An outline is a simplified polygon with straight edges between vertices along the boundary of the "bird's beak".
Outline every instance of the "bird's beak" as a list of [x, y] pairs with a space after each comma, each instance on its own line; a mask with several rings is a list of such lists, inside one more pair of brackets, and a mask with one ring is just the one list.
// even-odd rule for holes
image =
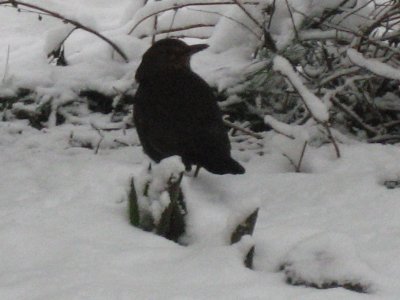
[[188, 46], [190, 47], [189, 51], [189, 55], [192, 55], [198, 52], [208, 48], [210, 46], [206, 44], [194, 44], [196, 45], [192, 45]]

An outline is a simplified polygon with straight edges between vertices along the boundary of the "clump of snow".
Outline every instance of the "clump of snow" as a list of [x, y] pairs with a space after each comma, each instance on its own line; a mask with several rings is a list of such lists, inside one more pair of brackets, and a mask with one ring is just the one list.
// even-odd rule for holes
[[160, 219], [163, 212], [170, 203], [170, 197], [167, 190], [170, 185], [178, 180], [185, 168], [179, 156], [172, 156], [162, 160], [160, 163], [151, 165], [151, 169], [148, 164], [135, 178], [135, 187], [137, 192], [140, 214], [143, 216], [151, 216], [156, 225]]
[[158, 194], [166, 188], [168, 183], [176, 182], [179, 178], [181, 173], [184, 172], [185, 168], [180, 157], [178, 156], [172, 156], [162, 160], [159, 164], [152, 165], [151, 169], [151, 173], [152, 179], [149, 188], [149, 194], [150, 196]]
[[320, 288], [343, 286], [350, 288], [359, 289], [363, 292], [368, 292], [373, 290], [372, 274], [374, 273], [365, 262], [362, 261], [351, 239], [346, 235], [335, 233], [320, 233], [302, 241], [295, 245], [288, 253], [283, 266], [286, 279], [290, 284], [313, 286]]

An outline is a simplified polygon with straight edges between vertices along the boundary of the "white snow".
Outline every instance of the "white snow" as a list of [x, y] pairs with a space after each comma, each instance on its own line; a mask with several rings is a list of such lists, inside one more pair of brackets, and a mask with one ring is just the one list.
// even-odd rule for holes
[[[400, 149], [396, 146], [367, 145], [361, 144], [341, 145], [343, 158], [337, 161], [329, 147], [309, 148], [305, 158], [309, 173], [295, 173], [284, 157], [273, 147], [266, 146], [266, 153], [263, 157], [253, 156], [245, 166], [248, 172], [242, 176], [216, 176], [201, 170], [198, 178], [184, 177], [183, 185], [188, 206], [188, 247], [182, 247], [157, 236], [131, 227], [128, 220], [126, 202], [130, 177], [141, 171], [143, 157], [140, 147], [101, 148], [96, 156], [93, 150], [69, 146], [70, 131], [90, 130], [88, 125], [75, 126], [63, 125], [44, 131], [37, 131], [22, 123], [0, 123], [1, 205], [0, 231], [2, 259], [0, 265], [2, 271], [0, 295], [1, 299], [131, 299], [169, 299], [180, 298], [203, 299], [264, 299], [313, 299], [335, 297], [342, 299], [396, 299], [400, 292], [400, 287], [396, 279], [400, 276], [399, 242], [400, 213], [399, 191], [385, 189], [383, 181], [400, 179], [400, 168], [394, 163], [400, 159]], [[368, 281], [374, 288], [372, 296], [361, 296], [353, 292], [336, 289], [320, 291], [309, 288], [288, 286], [284, 281], [284, 274], [277, 271], [278, 266], [291, 260], [297, 271], [319, 280], [329, 277], [340, 279], [354, 278]], [[257, 206], [261, 208], [253, 239], [235, 247], [228, 246], [227, 239], [233, 223]], [[256, 246], [255, 271], [244, 269], [241, 261], [245, 251], [253, 242]], [[315, 249], [327, 252], [338, 264], [312, 265]], [[300, 257], [309, 257], [310, 263], [302, 266]], [[270, 144], [275, 134], [266, 135], [266, 145]], [[173, 157], [171, 165], [179, 165]], [[318, 273], [308, 272], [317, 267]], [[357, 245], [357, 256], [352, 249]]]
[[301, 96], [307, 108], [315, 119], [320, 122], [325, 122], [329, 120], [329, 114], [327, 106], [316, 96], [308, 90], [306, 86], [302, 82], [299, 76], [294, 71], [292, 66], [289, 61], [285, 58], [281, 56], [277, 55], [273, 60], [274, 64], [274, 70], [279, 72], [283, 74], [289, 81], [298, 92]]
[[286, 276], [295, 282], [305, 282], [312, 283], [319, 287], [323, 287], [324, 283], [348, 284], [358, 283], [366, 288], [364, 289], [371, 291], [377, 288], [373, 286], [373, 272], [367, 264], [360, 258], [354, 245], [352, 239], [343, 234], [326, 232], [314, 235], [300, 242], [294, 246], [285, 259], [285, 270]]
[[[134, 129], [106, 131], [109, 117], [80, 110], [79, 122], [36, 131], [24, 121], [0, 122], [0, 299], [26, 300], [81, 299], [268, 299], [279, 300], [362, 299], [397, 300], [400, 296], [400, 189], [386, 189], [384, 181], [400, 181], [400, 149], [398, 145], [374, 145], [355, 142], [340, 144], [342, 157], [337, 160], [330, 144], [316, 148], [308, 145], [302, 164], [302, 173], [296, 173], [288, 157], [297, 163], [304, 141], [313, 136], [314, 127], [307, 127], [305, 132], [295, 127], [287, 127], [270, 118], [265, 120], [277, 129], [294, 135], [294, 141], [273, 132], [264, 134], [264, 140], [258, 144], [262, 151], [241, 151], [237, 143], [232, 144], [235, 159], [245, 158], [246, 175], [217, 176], [201, 170], [198, 179], [184, 175], [182, 184], [188, 208], [186, 239], [189, 245], [184, 247], [148, 232], [132, 227], [129, 223], [127, 201], [131, 178], [135, 177], [138, 186], [151, 179], [146, 170], [147, 164]], [[34, 14], [19, 14], [13, 9], [0, 6], [0, 80], [10, 46], [7, 76], [0, 84], [0, 95], [15, 91], [19, 87], [31, 87], [46, 101], [51, 95], [58, 105], [73, 98], [80, 89], [95, 88], [107, 93], [116, 88], [123, 91], [132, 85], [134, 71], [149, 43], [126, 34], [142, 12], [133, 19], [138, 5], [129, 0], [91, 0], [81, 1], [42, 0], [33, 2], [72, 15], [79, 10], [83, 23], [89, 15], [98, 29], [120, 45], [130, 58], [128, 65], [116, 58], [109, 46], [92, 35], [79, 30], [73, 33], [66, 43], [66, 57], [70, 65], [64, 68], [48, 65], [45, 51], [62, 38], [61, 30], [48, 38], [51, 29], [59, 28], [61, 22], [45, 17], [40, 23]], [[222, 89], [238, 81], [252, 66], [251, 50], [256, 42], [243, 30], [238, 35], [247, 34], [246, 45], [236, 47], [237, 39], [230, 41], [230, 26], [221, 26], [227, 33], [226, 40], [211, 42], [212, 47], [194, 57], [193, 66], [202, 76]], [[291, 274], [320, 283], [326, 280], [346, 281], [352, 280], [371, 285], [370, 294], [360, 294], [340, 288], [322, 290], [301, 286], [294, 287], [285, 282], [285, 273], [278, 269], [286, 263]], [[324, 103], [308, 91], [287, 61], [277, 56], [274, 67], [287, 76], [303, 96], [308, 106], [320, 121], [327, 121], [328, 113]], [[228, 245], [232, 228], [257, 207], [261, 208], [254, 235], [234, 245]], [[176, 175], [184, 169], [178, 158], [174, 157], [152, 170], [163, 180], [169, 178], [171, 169]], [[162, 193], [162, 203], [148, 203], [155, 215], [168, 201], [160, 180], [152, 191]], [[243, 257], [253, 244], [256, 248], [253, 271], [243, 267]], [[285, 40], [282, 24], [288, 21], [286, 12], [282, 11], [282, 18], [273, 24], [274, 34]], [[312, 1], [290, 1], [307, 8]], [[335, 1], [323, 1], [324, 6], [333, 5]], [[379, 63], [373, 62], [374, 67], [384, 70]]]
[[135, 189], [137, 193], [140, 212], [143, 215], [150, 215], [157, 225], [161, 217], [161, 215], [165, 208], [169, 205], [171, 200], [167, 191], [168, 185], [178, 180], [182, 172], [184, 172], [185, 168], [179, 156], [172, 156], [163, 160], [158, 164], [151, 164], [151, 171], [149, 168], [150, 163], [145, 163], [141, 171], [134, 177]]
[[370, 59], [364, 58], [362, 54], [354, 49], [351, 48], [347, 50], [347, 54], [351, 62], [357, 66], [365, 68], [371, 72], [386, 78], [397, 80], [400, 80], [400, 71], [397, 69], [389, 65], [379, 61], [375, 59]]
[[268, 115], [264, 117], [264, 121], [265, 123], [270, 125], [275, 131], [288, 137], [293, 139], [298, 138], [304, 141], [310, 140], [309, 139], [309, 135], [305, 128], [301, 126], [297, 125], [290, 125], [279, 121], [269, 115]]

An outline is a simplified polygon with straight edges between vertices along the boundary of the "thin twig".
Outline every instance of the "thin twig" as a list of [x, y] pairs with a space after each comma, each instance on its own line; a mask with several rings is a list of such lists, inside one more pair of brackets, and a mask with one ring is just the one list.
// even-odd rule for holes
[[155, 42], [157, 29], [158, 23], [158, 15], [155, 15], [154, 18], [153, 28], [153, 32], [151, 44], [153, 45]]
[[122, 146], [130, 147], [134, 145], [132, 143], [132, 145], [123, 141], [117, 140], [119, 139], [115, 139], [112, 141]]
[[307, 149], [308, 141], [305, 141], [303, 145], [302, 150], [298, 163], [296, 167], [296, 172], [300, 172], [301, 166], [305, 153], [306, 147]]
[[276, 7], [276, 0], [273, 0], [271, 11], [270, 16], [268, 23], [268, 31], [270, 28], [272, 23], [272, 19], [274, 15]]
[[[179, 4], [175, 3], [172, 7], [161, 9], [150, 14], [140, 19], [128, 32], [128, 34], [132, 34], [133, 31], [142, 23], [146, 20], [154, 16], [168, 11], [182, 8], [190, 6], [201, 6], [222, 5], [231, 5], [236, 4], [232, 1], [222, 1], [218, 2], [205, 2], [185, 3]], [[259, 3], [257, 2], [245, 2], [248, 4], [256, 5]]]
[[322, 24], [328, 19], [334, 15], [339, 13], [338, 11], [340, 7], [341, 7], [346, 4], [349, 0], [344, 0], [335, 7], [337, 8], [333, 8], [320, 18], [318, 26]]
[[50, 60], [50, 62], [55, 61], [53, 60], [57, 59], [54, 54], [55, 53], [62, 47], [65, 42], [77, 28], [78, 27], [75, 27], [65, 36], [63, 40], [59, 42], [56, 48], [53, 48], [51, 52], [47, 53], [48, 58], [51, 58], [49, 57], [53, 56], [53, 59]]
[[[176, 17], [176, 16], [178, 12], [177, 8], [175, 11], [174, 9], [174, 12], [171, 22], [169, 29], [169, 32], [171, 32], [171, 30], [174, 24]], [[169, 37], [169, 34], [166, 36]]]
[[236, 130], [238, 130], [248, 135], [258, 139], [263, 139], [263, 136], [260, 134], [254, 132], [245, 128], [239, 126], [226, 120], [223, 120], [224, 124], [227, 126]]
[[297, 166], [293, 159], [291, 157], [284, 153], [281, 154], [288, 159], [290, 163], [294, 168], [296, 171], [297, 167]]
[[209, 36], [204, 35], [188, 34], [174, 34], [169, 36], [178, 39], [183, 39], [188, 38], [193, 39], [206, 40], [210, 38]]
[[381, 135], [383, 136], [379, 136], [369, 139], [368, 140], [369, 143], [396, 143], [400, 141], [400, 135]]
[[[216, 25], [214, 24], [193, 24], [191, 25], [173, 28], [163, 30], [159, 30], [156, 32], [152, 34], [154, 35], [158, 35], [168, 33], [168, 34], [174, 32], [183, 31], [192, 29], [197, 28], [213, 27]], [[146, 34], [139, 36], [140, 39], [142, 39], [150, 36]]]
[[5, 63], [4, 72], [2, 80], [2, 83], [5, 83], [8, 73], [9, 66], [10, 50], [10, 45], [8, 45], [7, 50], [6, 59]]
[[101, 129], [96, 126], [92, 123], [90, 123], [91, 127], [95, 130], [96, 130], [100, 137], [100, 139], [96, 147], [94, 154], [96, 154], [97, 155], [99, 151], [100, 147], [101, 144], [104, 139], [104, 135], [101, 131]]
[[295, 34], [296, 39], [299, 40], [299, 36], [296, 26], [293, 15], [292, 11], [288, 2], [288, 0], [284, 0], [286, 1], [286, 5], [291, 18], [292, 23]]
[[330, 100], [332, 103], [344, 112], [349, 116], [364, 129], [370, 133], [377, 135], [379, 134], [379, 131], [376, 129], [364, 123], [362, 119], [353, 111], [348, 107], [345, 105], [341, 103], [334, 97], [333, 96]]
[[230, 20], [242, 26], [250, 32], [259, 39], [260, 37], [260, 35], [258, 34], [248, 26], [245, 24], [231, 17], [225, 15], [218, 12], [215, 12], [206, 10], [196, 9], [191, 8], [187, 10], [195, 11], [200, 12], [201, 12], [218, 15], [219, 16]]
[[400, 125], [400, 120], [395, 120], [393, 121], [387, 122], [382, 124], [383, 127], [386, 128], [390, 128], [395, 126]]
[[[400, 54], [400, 50], [397, 49], [391, 46], [384, 42], [380, 42], [381, 38], [373, 38], [362, 33], [355, 31], [351, 29], [342, 27], [338, 25], [327, 22], [324, 22], [324, 26], [331, 28], [339, 32], [344, 32], [363, 39], [372, 44], [378, 47], [384, 48], [397, 54]], [[319, 22], [319, 18], [315, 17], [311, 17], [302, 12], [298, 10], [295, 10], [295, 12], [300, 14], [307, 19], [312, 21]]]
[[263, 25], [248, 11], [239, 0], [233, 0], [234, 3], [249, 17], [249, 19], [253, 21], [258, 27], [262, 29], [263, 27]]
[[338, 158], [342, 157], [341, 156], [340, 150], [335, 139], [332, 134], [330, 127], [328, 124], [324, 124], [324, 126], [328, 134], [328, 137], [331, 141], [335, 149], [337, 159]]

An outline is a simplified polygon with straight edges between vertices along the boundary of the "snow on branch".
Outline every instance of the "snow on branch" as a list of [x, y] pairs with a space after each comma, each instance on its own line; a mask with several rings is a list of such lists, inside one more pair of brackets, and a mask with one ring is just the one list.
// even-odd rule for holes
[[293, 67], [287, 59], [279, 55], [274, 58], [273, 63], [273, 69], [279, 72], [285, 76], [290, 82], [300, 95], [305, 105], [311, 114], [318, 122], [322, 123], [326, 123], [329, 119], [329, 114], [327, 106], [304, 85], [299, 76], [294, 70]]
[[271, 126], [274, 131], [287, 137], [293, 140], [297, 138], [306, 141], [308, 141], [310, 137], [309, 136], [308, 132], [301, 126], [297, 125], [290, 125], [282, 122], [269, 115], [268, 115], [264, 117], [264, 122], [269, 125]]
[[355, 34], [348, 32], [342, 31], [335, 29], [324, 30], [318, 29], [307, 29], [299, 31], [299, 39], [303, 41], [316, 40], [329, 40], [350, 41], [350, 43], [355, 36]]
[[354, 49], [348, 49], [347, 54], [350, 60], [353, 64], [366, 69], [375, 74], [383, 77], [396, 80], [400, 80], [400, 71], [389, 65], [379, 61], [375, 59], [370, 59], [364, 58], [361, 53]]

